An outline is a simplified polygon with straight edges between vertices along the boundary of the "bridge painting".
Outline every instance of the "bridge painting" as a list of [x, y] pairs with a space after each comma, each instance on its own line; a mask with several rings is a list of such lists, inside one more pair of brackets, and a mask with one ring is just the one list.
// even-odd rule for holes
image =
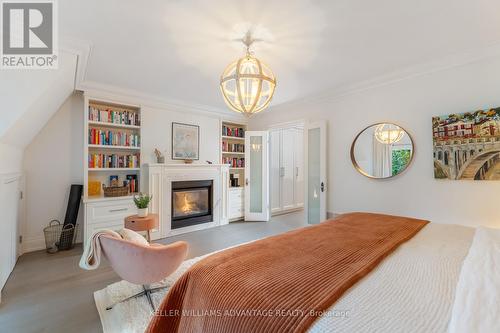
[[459, 114], [454, 114], [438, 117], [433, 117], [433, 143], [434, 165], [434, 176], [438, 179], [467, 180], [500, 180], [500, 108], [481, 110]]

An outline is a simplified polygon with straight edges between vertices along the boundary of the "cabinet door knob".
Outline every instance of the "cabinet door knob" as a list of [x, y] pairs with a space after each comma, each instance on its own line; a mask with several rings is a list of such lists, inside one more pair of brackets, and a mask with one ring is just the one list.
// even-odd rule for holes
[[110, 212], [114, 212], [127, 211], [127, 208], [121, 208], [119, 209], [112, 209], [108, 211]]

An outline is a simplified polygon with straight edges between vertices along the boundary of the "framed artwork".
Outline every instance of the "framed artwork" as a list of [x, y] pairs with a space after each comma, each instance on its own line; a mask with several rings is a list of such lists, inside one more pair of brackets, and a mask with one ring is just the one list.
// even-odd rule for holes
[[172, 160], [199, 160], [199, 126], [195, 125], [185, 124], [173, 122], [172, 125]]
[[500, 107], [491, 109], [434, 117], [432, 118], [433, 138], [434, 176], [437, 179], [464, 180], [500, 180]]

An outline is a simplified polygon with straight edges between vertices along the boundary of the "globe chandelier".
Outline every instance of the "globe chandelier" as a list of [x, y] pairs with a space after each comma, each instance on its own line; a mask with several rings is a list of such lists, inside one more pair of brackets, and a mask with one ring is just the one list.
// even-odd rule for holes
[[252, 38], [251, 31], [248, 31], [240, 41], [246, 46], [246, 55], [227, 66], [220, 78], [220, 86], [222, 94], [226, 103], [231, 109], [248, 117], [264, 110], [269, 104], [273, 96], [276, 85], [276, 79], [269, 67], [256, 58], [250, 49], [253, 43], [262, 40]]
[[398, 126], [393, 124], [383, 123], [376, 127], [375, 132], [375, 137], [377, 141], [383, 144], [393, 144], [399, 142], [403, 138], [404, 134], [404, 130]]

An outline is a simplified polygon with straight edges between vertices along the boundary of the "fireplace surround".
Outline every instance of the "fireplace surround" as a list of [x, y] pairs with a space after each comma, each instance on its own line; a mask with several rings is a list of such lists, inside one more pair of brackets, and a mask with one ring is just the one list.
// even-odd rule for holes
[[148, 184], [147, 190], [152, 197], [149, 212], [159, 214], [159, 228], [152, 231], [151, 236], [153, 240], [224, 225], [229, 223], [228, 215], [229, 211], [228, 203], [229, 181], [229, 167], [225, 164], [203, 164], [199, 163], [187, 164], [145, 164], [147, 179], [142, 184]]
[[213, 221], [213, 180], [193, 180], [191, 181], [176, 181], [172, 182], [171, 199], [171, 228], [176, 229]]

